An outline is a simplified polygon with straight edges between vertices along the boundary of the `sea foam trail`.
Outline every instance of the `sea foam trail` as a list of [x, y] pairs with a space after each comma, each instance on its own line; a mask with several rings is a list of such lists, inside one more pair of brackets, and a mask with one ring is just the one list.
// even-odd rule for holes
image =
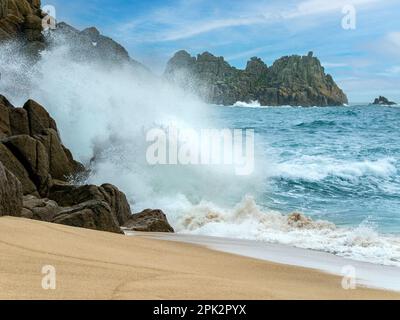
[[147, 144], [145, 138], [146, 131], [151, 128], [173, 126], [179, 128], [213, 128], [215, 124], [207, 114], [207, 106], [194, 97], [151, 76], [138, 75], [128, 66], [109, 67], [93, 62], [72, 59], [70, 49], [67, 44], [63, 43], [51, 50], [43, 52], [40, 61], [32, 68], [24, 58], [9, 52], [16, 52], [12, 45], [0, 45], [1, 74], [0, 91], [16, 105], [21, 105], [30, 97], [45, 106], [57, 122], [64, 142], [78, 159], [93, 169], [87, 183], [113, 183], [125, 192], [135, 212], [148, 208], [162, 208], [178, 232], [260, 240], [331, 252], [356, 259], [384, 264], [399, 265], [399, 239], [379, 235], [368, 227], [340, 228], [326, 221], [313, 221], [302, 217], [298, 222], [285, 215], [258, 206], [254, 199], [259, 199], [270, 178], [277, 176], [296, 176], [310, 179], [322, 179], [328, 175], [356, 176], [368, 173], [387, 175], [393, 170], [391, 159], [375, 162], [355, 163], [351, 166], [331, 159], [317, 159], [318, 165], [310, 164], [310, 159], [301, 159], [283, 163], [266, 159], [256, 151], [257, 168], [251, 176], [240, 177], [220, 166], [148, 166], [145, 157]]
[[327, 221], [314, 221], [300, 214], [290, 215], [283, 215], [278, 212], [263, 210], [257, 205], [252, 197], [248, 196], [232, 209], [224, 209], [216, 206], [212, 203], [204, 201], [197, 205], [189, 208], [185, 212], [174, 219], [174, 224], [179, 232], [200, 235], [211, 235], [226, 238], [234, 238], [263, 241], [332, 253], [344, 257], [367, 262], [400, 267], [400, 238], [393, 236], [383, 236], [374, 231], [366, 222], [355, 228], [338, 227]]

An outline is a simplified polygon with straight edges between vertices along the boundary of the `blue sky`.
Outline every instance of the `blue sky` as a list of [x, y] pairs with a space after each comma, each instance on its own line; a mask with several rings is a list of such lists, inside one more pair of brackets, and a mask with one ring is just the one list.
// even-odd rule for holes
[[[260, 57], [269, 65], [276, 59], [284, 55], [297, 54], [306, 54], [311, 50], [321, 61], [326, 69], [346, 92], [351, 102], [368, 102], [380, 94], [400, 103], [400, 0], [259, 0], [255, 1], [219, 0], [139, 0], [47, 0], [42, 3], [56, 6], [58, 21], [65, 21], [80, 29], [94, 25], [104, 34], [113, 38], [124, 46], [133, 58], [144, 63], [157, 73], [162, 73], [166, 62], [177, 50], [185, 49], [194, 55], [206, 51], [225, 57], [228, 62], [239, 68], [244, 68], [248, 59], [254, 56]], [[356, 19], [356, 27], [353, 31], [342, 28], [343, 8], [348, 5], [355, 7]]]

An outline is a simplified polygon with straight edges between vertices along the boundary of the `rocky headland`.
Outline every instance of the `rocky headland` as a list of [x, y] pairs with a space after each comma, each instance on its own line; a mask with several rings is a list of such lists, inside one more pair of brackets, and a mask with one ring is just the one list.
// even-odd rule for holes
[[257, 100], [263, 105], [277, 106], [282, 105], [305, 106], [340, 106], [349, 102], [344, 92], [337, 85], [330, 74], [325, 74], [325, 70], [318, 59], [314, 57], [312, 52], [305, 56], [296, 55], [283, 57], [275, 61], [269, 68], [260, 58], [254, 57], [249, 60], [245, 69], [240, 70], [233, 67], [221, 57], [217, 57], [207, 52], [200, 54], [196, 57], [192, 57], [188, 52], [181, 50], [174, 55], [168, 62], [164, 75], [168, 80], [197, 94], [208, 103], [227, 105], [232, 105], [238, 101], [248, 102]]

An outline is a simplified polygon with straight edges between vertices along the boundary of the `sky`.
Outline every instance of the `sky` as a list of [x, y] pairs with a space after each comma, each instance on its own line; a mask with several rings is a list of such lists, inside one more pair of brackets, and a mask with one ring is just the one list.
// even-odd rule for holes
[[376, 97], [381, 95], [400, 103], [400, 0], [215, 0], [68, 0], [42, 0], [42, 5], [54, 5], [57, 21], [64, 21], [80, 29], [92, 26], [97, 27], [103, 34], [111, 37], [125, 47], [133, 58], [145, 64], [156, 73], [161, 74], [169, 58], [177, 51], [183, 49], [194, 55], [207, 51], [217, 56], [223, 56], [232, 65], [238, 68], [244, 68], [251, 57], [258, 56], [270, 65], [281, 56], [296, 54], [304, 55], [311, 51], [320, 59], [327, 72], [331, 74], [348, 96], [351, 103], [370, 102]]

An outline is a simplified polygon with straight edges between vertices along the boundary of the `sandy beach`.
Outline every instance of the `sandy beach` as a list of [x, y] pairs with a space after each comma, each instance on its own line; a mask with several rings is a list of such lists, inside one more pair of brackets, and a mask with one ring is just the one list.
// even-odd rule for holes
[[[341, 286], [341, 278], [310, 269], [274, 263], [212, 250], [199, 245], [137, 237], [131, 237], [16, 218], [2, 217], [0, 221], [0, 299], [7, 299], [400, 299], [400, 293], [362, 288], [354, 290], [344, 290]], [[42, 268], [45, 264], [56, 267], [56, 290], [43, 290], [42, 285]]]

